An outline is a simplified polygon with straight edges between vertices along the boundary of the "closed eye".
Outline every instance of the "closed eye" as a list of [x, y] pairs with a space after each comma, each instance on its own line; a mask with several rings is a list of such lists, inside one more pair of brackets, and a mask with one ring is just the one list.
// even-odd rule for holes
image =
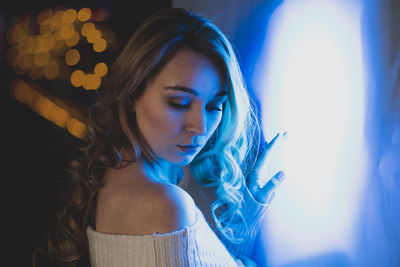
[[207, 107], [208, 110], [217, 111], [223, 111], [224, 105], [226, 102], [227, 98], [225, 97], [218, 97], [218, 98], [210, 103]]
[[179, 110], [181, 110], [189, 108], [190, 105], [184, 105], [171, 102], [168, 104], [173, 108]]
[[178, 96], [174, 96], [172, 97], [168, 97], [167, 100], [167, 104], [174, 109], [178, 110], [182, 110], [188, 108], [191, 104], [191, 99], [186, 97]]
[[[185, 110], [190, 108], [191, 104], [192, 104], [190, 99], [188, 99], [180, 97], [174, 97], [168, 100], [168, 105], [172, 108], [176, 110]], [[214, 101], [209, 102], [206, 108], [208, 111], [217, 112], [222, 112], [227, 99], [226, 97], [218, 97], [213, 100]]]
[[213, 111], [223, 111], [223, 104], [219, 104], [221, 105], [211, 105], [207, 106], [207, 109]]
[[170, 101], [172, 102], [169, 102], [169, 105], [173, 108], [179, 110], [181, 110], [186, 109], [190, 107], [190, 103], [188, 104], [183, 104], [174, 102]]

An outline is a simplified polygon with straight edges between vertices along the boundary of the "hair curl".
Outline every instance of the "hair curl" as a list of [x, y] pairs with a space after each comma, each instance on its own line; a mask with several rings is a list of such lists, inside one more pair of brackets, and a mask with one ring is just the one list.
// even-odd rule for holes
[[225, 237], [234, 242], [241, 242], [234, 235], [230, 227], [230, 219], [236, 215], [243, 219], [240, 209], [243, 197], [242, 191], [245, 186], [245, 177], [253, 165], [252, 147], [258, 148], [259, 127], [250, 102], [235, 53], [230, 43], [224, 35], [211, 21], [180, 8], [174, 8], [158, 12], [149, 18], [137, 29], [111, 67], [106, 84], [97, 91], [97, 101], [90, 107], [88, 133], [84, 146], [79, 147], [80, 154], [70, 162], [70, 179], [62, 191], [60, 206], [54, 226], [47, 232], [44, 252], [68, 266], [79, 266], [79, 261], [88, 260], [88, 240], [86, 234], [86, 228], [93, 223], [97, 192], [103, 185], [103, 177], [107, 169], [123, 165], [124, 161], [121, 151], [128, 147], [132, 149], [136, 159], [142, 156], [150, 163], [155, 161], [155, 157], [149, 145], [138, 129], [135, 117], [130, 109], [134, 100], [141, 96], [149, 79], [155, 76], [174, 54], [180, 49], [186, 47], [206, 56], [218, 64], [224, 76], [228, 93], [228, 99], [224, 106], [221, 122], [205, 146], [190, 165], [193, 177], [203, 186], [216, 186], [217, 199], [212, 205], [212, 213], [217, 228]]

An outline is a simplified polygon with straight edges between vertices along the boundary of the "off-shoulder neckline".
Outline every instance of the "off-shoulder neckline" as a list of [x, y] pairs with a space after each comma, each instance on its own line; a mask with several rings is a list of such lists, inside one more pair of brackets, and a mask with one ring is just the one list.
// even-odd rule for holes
[[153, 234], [130, 234], [112, 233], [96, 231], [93, 227], [89, 225], [87, 228], [87, 233], [91, 233], [99, 236], [110, 237], [114, 236], [115, 237], [144, 237], [163, 236], [176, 235], [187, 232], [189, 230], [195, 227], [199, 222], [200, 216], [203, 216], [200, 210], [196, 205], [195, 207], [196, 213], [196, 217], [195, 221], [192, 225], [184, 227], [184, 228], [171, 232], [163, 233], [154, 232]]

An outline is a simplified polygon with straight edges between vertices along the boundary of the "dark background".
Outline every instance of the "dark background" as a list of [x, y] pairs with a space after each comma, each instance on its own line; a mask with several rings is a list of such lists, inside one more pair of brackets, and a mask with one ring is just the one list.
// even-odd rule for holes
[[[156, 10], [172, 6], [172, 1], [153, 0], [135, 1], [53, 1], [3, 0], [0, 5], [0, 83], [2, 150], [1, 200], [2, 242], [2, 266], [32, 266], [32, 247], [47, 227], [54, 213], [57, 190], [57, 181], [63, 179], [65, 166], [74, 146], [78, 141], [65, 130], [54, 125], [12, 98], [8, 92], [9, 83], [15, 72], [9, 67], [5, 59], [6, 44], [4, 40], [6, 30], [16, 16], [27, 14], [36, 15], [41, 9], [62, 7], [78, 9], [84, 7], [107, 9], [110, 15], [107, 23], [115, 31], [122, 46], [142, 20]], [[360, 215], [359, 231], [354, 239], [357, 266], [400, 266], [399, 193], [399, 143], [394, 145], [392, 139], [400, 121], [400, 96], [399, 75], [392, 88], [388, 85], [393, 79], [392, 74], [400, 73], [397, 63], [400, 39], [399, 24], [400, 5], [398, 0], [363, 0], [362, 21], [362, 34], [366, 65], [366, 96], [368, 112], [366, 120], [366, 138], [369, 148], [370, 160], [367, 170], [366, 184], [370, 190], [366, 192], [364, 203], [359, 211]], [[263, 43], [259, 39], [268, 28], [269, 18], [281, 0], [235, 1], [235, 5], [223, 6], [219, 9], [212, 8], [217, 1], [186, 1], [204, 7], [203, 11], [212, 16], [222, 13], [226, 16], [233, 15], [227, 20], [217, 20], [224, 32], [224, 22], [230, 25], [234, 19], [240, 19], [239, 29], [230, 32], [241, 55], [239, 59], [245, 76], [251, 78], [252, 68], [259, 64], [257, 57]], [[325, 255], [312, 255], [307, 259], [302, 259], [286, 266], [345, 266], [347, 260], [343, 254], [334, 253]], [[379, 161], [385, 157], [389, 158], [395, 172], [392, 178], [379, 174]], [[267, 247], [258, 251], [260, 266], [267, 266], [268, 252], [272, 250]], [[71, 95], [71, 99], [85, 104], [90, 98], [83, 95]], [[285, 227], [296, 227], [295, 219]], [[259, 20], [264, 22], [262, 29], [258, 28], [261, 24]], [[263, 4], [254, 8], [257, 1]]]
[[[41, 10], [48, 8], [72, 8], [79, 9], [83, 7], [88, 7], [92, 9], [105, 8], [108, 12], [109, 16], [105, 23], [116, 33], [121, 49], [135, 29], [144, 19], [155, 11], [172, 6], [172, 0], [120, 1], [111, 0], [91, 1], [56, 1], [42, 0], [36, 1], [14, 0], [12, 1], [3, 1], [0, 8], [0, 53], [0, 76], [2, 117], [3, 147], [4, 153], [2, 183], [2, 201], [3, 243], [7, 249], [3, 252], [5, 257], [2, 261], [8, 266], [32, 266], [32, 248], [43, 233], [54, 216], [57, 194], [57, 184], [65, 175], [65, 168], [75, 145], [81, 141], [68, 133], [66, 129], [56, 126], [11, 97], [8, 90], [9, 84], [15, 73], [4, 58], [7, 47], [5, 40], [6, 29], [13, 23], [15, 17], [28, 14], [35, 16]], [[69, 95], [71, 101], [75, 101], [82, 105], [89, 104], [92, 96], [78, 95]], [[110, 56], [107, 61], [112, 61], [114, 57]], [[42, 84], [47, 82], [41, 80]]]

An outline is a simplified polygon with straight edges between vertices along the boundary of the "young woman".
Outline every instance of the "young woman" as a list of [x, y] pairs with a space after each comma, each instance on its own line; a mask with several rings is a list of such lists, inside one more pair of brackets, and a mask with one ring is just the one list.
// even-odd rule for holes
[[[81, 156], [72, 161], [71, 180], [63, 195], [63, 205], [58, 214], [58, 221], [48, 233], [46, 252], [53, 258], [69, 266], [80, 266], [85, 263], [95, 266], [249, 266], [254, 264], [250, 259], [256, 235], [275, 188], [285, 176], [280, 171], [262, 187], [264, 177], [259, 177], [258, 171], [267, 153], [277, 140], [281, 138], [280, 133], [258, 154], [259, 132], [257, 121], [253, 113], [235, 54], [230, 43], [212, 22], [183, 9], [167, 9], [151, 16], [136, 31], [112, 66], [108, 84], [98, 91], [98, 101], [91, 107], [89, 134]], [[201, 186], [214, 189], [214, 200], [209, 208], [214, 224], [214, 232], [190, 195], [178, 185], [182, 179], [184, 166], [190, 169], [191, 177]]]

